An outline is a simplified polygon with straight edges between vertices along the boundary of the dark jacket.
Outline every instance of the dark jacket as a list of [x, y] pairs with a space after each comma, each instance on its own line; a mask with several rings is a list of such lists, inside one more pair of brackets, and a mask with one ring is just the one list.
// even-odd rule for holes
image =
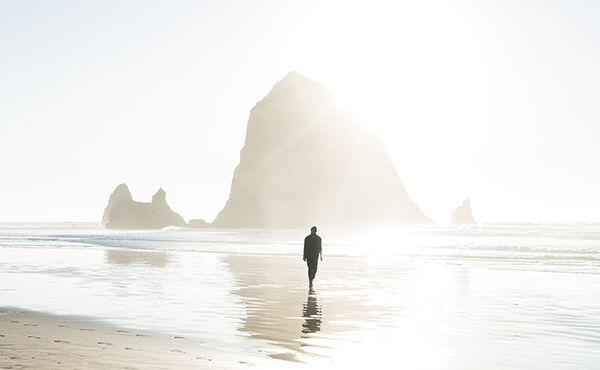
[[303, 259], [312, 260], [317, 260], [322, 250], [321, 238], [317, 235], [311, 235], [313, 234], [307, 236], [304, 240], [304, 248]]

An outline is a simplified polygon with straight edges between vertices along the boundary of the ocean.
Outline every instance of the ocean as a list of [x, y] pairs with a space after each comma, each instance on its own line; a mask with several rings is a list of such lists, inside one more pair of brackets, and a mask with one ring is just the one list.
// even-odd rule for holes
[[600, 369], [600, 224], [488, 224], [464, 226], [435, 225], [394, 227], [365, 231], [321, 230], [324, 262], [320, 262], [313, 291], [308, 289], [306, 264], [302, 261], [302, 241], [308, 230], [206, 229], [169, 228], [149, 231], [106, 230], [96, 223], [0, 223], [0, 311], [32, 310], [52, 314], [78, 315], [120, 326], [185, 336], [201, 345], [227, 351], [250, 353], [320, 367], [354, 367], [448, 369]]

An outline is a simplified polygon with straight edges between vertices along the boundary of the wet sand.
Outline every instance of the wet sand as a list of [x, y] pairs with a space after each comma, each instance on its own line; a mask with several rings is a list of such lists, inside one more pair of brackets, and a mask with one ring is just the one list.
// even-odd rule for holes
[[[397, 245], [398, 253], [384, 253], [376, 248], [391, 236], [387, 234], [358, 240], [353, 244], [329, 238], [312, 292], [308, 288], [306, 263], [302, 261], [299, 237], [292, 231], [193, 231], [181, 230], [126, 234], [62, 235], [9, 237], [0, 240], [4, 245], [0, 267], [0, 302], [25, 309], [64, 315], [80, 315], [102, 321], [83, 319], [47, 315], [10, 318], [0, 310], [0, 368], [244, 368], [251, 363], [256, 368], [407, 368], [414, 369], [513, 368], [528, 369], [551, 368], [596, 368], [599, 360], [600, 297], [596, 239], [558, 239], [530, 237], [530, 227], [522, 232], [510, 227], [506, 236], [496, 236], [498, 225], [460, 233], [457, 240], [430, 238], [389, 239], [388, 248]], [[353, 248], [369, 252], [362, 256], [343, 252]], [[519, 232], [528, 236], [514, 238], [511, 233]], [[465, 236], [480, 232], [493, 236]], [[42, 325], [31, 320], [48, 320]]]
[[0, 316], [0, 368], [5, 369], [190, 369], [230, 369], [290, 367], [292, 365], [275, 360], [231, 352], [222, 352], [201, 347], [188, 338], [137, 330], [114, 327], [87, 319], [69, 316], [59, 316], [30, 312], [2, 312]]
[[301, 257], [274, 256], [224, 256], [228, 267], [236, 276], [239, 288], [233, 293], [241, 298], [248, 312], [239, 331], [247, 334], [259, 344], [263, 352], [272, 358], [307, 364], [320, 368], [339, 368], [368, 366], [371, 355], [377, 354], [382, 367], [390, 368], [395, 357], [375, 341], [375, 348], [371, 348], [368, 355], [360, 352], [358, 357], [351, 353], [362, 344], [363, 335], [378, 334], [385, 325], [394, 326], [388, 320], [394, 320], [397, 308], [378, 305], [370, 296], [371, 289], [385, 289], [387, 282], [383, 273], [379, 270], [381, 280], [376, 286], [362, 283], [356, 276], [364, 276], [369, 267], [365, 260], [354, 258], [327, 258], [320, 262], [313, 288], [309, 290], [306, 264]]

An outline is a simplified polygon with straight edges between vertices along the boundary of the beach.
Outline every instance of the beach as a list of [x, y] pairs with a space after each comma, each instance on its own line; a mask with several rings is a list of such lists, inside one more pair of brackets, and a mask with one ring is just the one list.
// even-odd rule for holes
[[182, 336], [173, 336], [147, 331], [118, 328], [80, 317], [52, 315], [35, 312], [17, 312], [5, 311], [0, 314], [0, 363], [2, 369], [172, 369], [240, 369], [258, 366], [262, 368], [269, 368], [273, 365], [257, 356], [231, 352], [224, 352], [201, 347]]
[[302, 261], [302, 242], [306, 230], [202, 229], [174, 228], [150, 231], [110, 231], [91, 224], [78, 225], [4, 225], [0, 237], [0, 342], [2, 366], [17, 368], [203, 368], [269, 367], [354, 368], [360, 367], [442, 369], [483, 368], [557, 369], [594, 368], [600, 360], [600, 261], [597, 256], [600, 225], [488, 225], [459, 228], [435, 226], [361, 233], [323, 231], [323, 259], [320, 263], [313, 289], [309, 290], [306, 263]]

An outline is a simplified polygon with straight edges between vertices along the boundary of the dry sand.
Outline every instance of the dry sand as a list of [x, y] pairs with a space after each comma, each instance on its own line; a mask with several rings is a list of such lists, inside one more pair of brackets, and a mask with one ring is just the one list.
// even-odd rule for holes
[[19, 313], [0, 313], [0, 369], [7, 369], [192, 369], [222, 369], [277, 368], [294, 366], [283, 361], [230, 352], [222, 352], [198, 346], [190, 339], [136, 330], [113, 327], [92, 320], [68, 316], [58, 316], [29, 312]]

